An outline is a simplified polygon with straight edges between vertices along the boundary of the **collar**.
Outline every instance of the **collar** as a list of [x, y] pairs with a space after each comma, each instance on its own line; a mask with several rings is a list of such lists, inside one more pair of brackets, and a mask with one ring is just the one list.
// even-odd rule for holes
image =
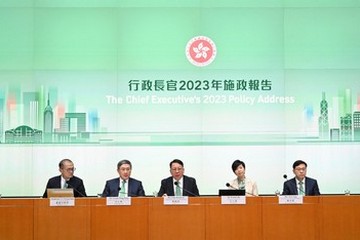
[[[299, 180], [295, 177], [296, 184], [299, 185], [300, 180]], [[302, 181], [303, 184], [305, 185], [306, 176]]]
[[174, 180], [176, 179], [172, 178], [173, 182], [174, 185], [175, 182], [179, 182], [182, 186], [184, 176], [183, 176], [178, 180]]

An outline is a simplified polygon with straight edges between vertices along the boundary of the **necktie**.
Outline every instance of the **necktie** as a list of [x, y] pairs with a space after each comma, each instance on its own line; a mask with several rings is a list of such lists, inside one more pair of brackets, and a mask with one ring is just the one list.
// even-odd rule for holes
[[66, 181], [63, 186], [64, 189], [68, 188], [68, 183]]
[[303, 184], [303, 182], [301, 181], [299, 181], [299, 195], [305, 195]]
[[181, 189], [179, 185], [181, 183], [177, 182], [176, 187], [176, 192], [175, 196], [181, 196]]
[[121, 186], [121, 188], [119, 194], [120, 197], [125, 197], [126, 193], [125, 189], [125, 185], [126, 181], [124, 180], [123, 179]]

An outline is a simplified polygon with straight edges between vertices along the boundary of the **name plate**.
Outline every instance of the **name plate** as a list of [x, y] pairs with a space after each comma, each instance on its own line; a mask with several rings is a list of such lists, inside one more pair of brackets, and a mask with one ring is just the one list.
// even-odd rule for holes
[[279, 203], [280, 204], [303, 204], [303, 196], [301, 195], [283, 195], [278, 197]]
[[168, 197], [164, 197], [164, 205], [188, 205], [188, 196], [166, 196]]
[[242, 204], [246, 204], [246, 197], [244, 196], [221, 196], [221, 204], [240, 204], [238, 205]]
[[131, 197], [107, 197], [106, 200], [106, 205], [112, 206], [116, 205], [127, 206], [131, 205]]
[[50, 200], [50, 205], [51, 207], [56, 206], [75, 206], [75, 198], [73, 197], [63, 197], [55, 198], [51, 197]]

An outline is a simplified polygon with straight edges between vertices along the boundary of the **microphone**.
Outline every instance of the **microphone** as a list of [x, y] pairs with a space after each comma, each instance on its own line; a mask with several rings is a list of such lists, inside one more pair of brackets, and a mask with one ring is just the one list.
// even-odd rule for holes
[[[128, 193], [130, 192], [125, 192], [123, 193], [126, 197], [126, 195], [129, 197], [137, 197], [137, 195], [133, 195]], [[118, 187], [118, 196], [120, 192], [121, 191], [121, 187]]]
[[118, 196], [120, 196], [120, 194], [124, 194], [124, 198], [127, 194], [126, 192], [119, 192], [121, 191], [121, 187], [118, 187]]
[[227, 187], [237, 190], [239, 188], [236, 188], [229, 183], [226, 183], [226, 187]]
[[288, 180], [287, 177], [286, 173], [285, 175], [284, 173], [283, 178], [286, 180]]
[[198, 195], [191, 192], [184, 188], [183, 188], [180, 186], [178, 181], [176, 181], [173, 183], [177, 186], [178, 186], [184, 191], [193, 196], [198, 196]]
[[[238, 190], [238, 188], [236, 188], [229, 183], [226, 183], [226, 186], [233, 189]], [[257, 196], [253, 194], [248, 192], [244, 192], [247, 194], [253, 196]]]
[[[114, 196], [111, 195], [110, 190], [108, 191], [110, 192], [104, 193], [103, 191], [102, 197], [118, 197], [120, 195], [121, 187], [118, 187], [117, 191], [118, 191], [116, 195]], [[124, 192], [125, 195], [129, 194], [125, 192]]]
[[82, 197], [88, 197], [79, 191], [68, 182], [71, 180], [67, 180], [69, 181], [66, 181], [67, 187], [71, 188], [76, 192]]

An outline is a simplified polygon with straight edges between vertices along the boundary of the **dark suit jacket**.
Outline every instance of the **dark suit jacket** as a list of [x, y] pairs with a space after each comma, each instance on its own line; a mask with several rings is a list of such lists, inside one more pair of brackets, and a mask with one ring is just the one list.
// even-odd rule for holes
[[[75, 176], [73, 176], [68, 182], [68, 188], [73, 188], [74, 190], [74, 197], [87, 197], [84, 185], [82, 179], [79, 178]], [[47, 192], [46, 190], [49, 188], [61, 188], [61, 175], [50, 178], [49, 180], [48, 180], [44, 194], [43, 193], [43, 198], [47, 198]]]
[[[199, 191], [196, 182], [195, 178], [189, 177], [184, 175], [183, 178], [183, 184], [182, 188], [183, 196], [199, 196]], [[165, 194], [169, 196], [174, 196], [174, 185], [172, 176], [162, 180], [160, 189], [157, 196], [161, 196]]]
[[[119, 194], [120, 178], [115, 178], [110, 180], [106, 181], [106, 184], [102, 194], [103, 197], [115, 197], [119, 196]], [[129, 197], [145, 196], [145, 192], [143, 186], [142, 187], [142, 182], [133, 178], [129, 178], [128, 182], [128, 186], [127, 193]]]
[[[305, 195], [313, 196], [320, 195], [319, 186], [318, 188], [317, 180], [307, 177], [305, 177]], [[298, 191], [296, 182], [295, 178], [293, 178], [289, 180], [284, 182], [283, 191], [282, 195], [298, 195]]]

